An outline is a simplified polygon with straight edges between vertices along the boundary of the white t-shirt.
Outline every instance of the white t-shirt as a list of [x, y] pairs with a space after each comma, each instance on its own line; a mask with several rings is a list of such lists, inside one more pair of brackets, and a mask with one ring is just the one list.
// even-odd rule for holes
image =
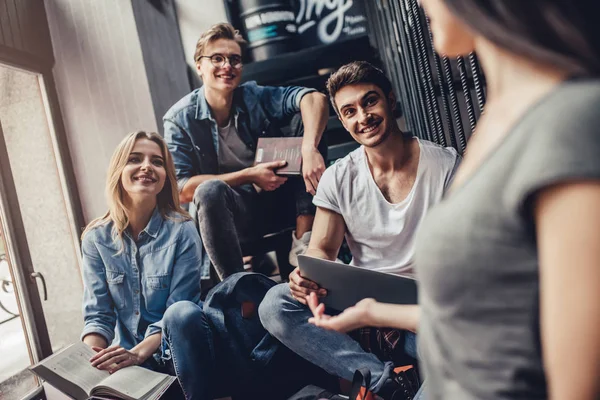
[[353, 257], [351, 265], [394, 274], [413, 276], [414, 241], [416, 231], [429, 208], [441, 200], [444, 191], [449, 184], [460, 157], [455, 149], [442, 147], [433, 143], [415, 138], [419, 141], [420, 153], [417, 175], [413, 186], [407, 197], [399, 203], [392, 204], [387, 201], [376, 184], [368, 165], [364, 147], [360, 147], [339, 160], [325, 171], [320, 181], [313, 202], [316, 206], [336, 212], [342, 216], [347, 227], [346, 239]]

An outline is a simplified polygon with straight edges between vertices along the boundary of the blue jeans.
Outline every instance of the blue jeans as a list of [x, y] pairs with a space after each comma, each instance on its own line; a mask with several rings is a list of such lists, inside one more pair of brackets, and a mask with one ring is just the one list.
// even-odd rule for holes
[[[383, 385], [392, 372], [394, 366], [392, 362], [383, 362], [373, 354], [365, 352], [357, 342], [349, 336], [345, 334], [320, 328], [308, 323], [308, 319], [312, 316], [310, 309], [297, 301], [292, 297], [288, 284], [280, 284], [269, 290], [259, 307], [259, 313], [262, 324], [268, 331], [286, 346], [302, 357], [333, 375], [351, 381], [356, 370], [360, 368], [367, 368], [371, 371], [372, 383], [369, 389], [376, 393]], [[405, 351], [411, 356], [416, 358], [416, 335], [406, 332]]]
[[213, 400], [216, 390], [218, 375], [215, 365], [215, 352], [212, 332], [207, 318], [200, 305], [189, 301], [180, 301], [170, 306], [165, 313], [163, 319], [163, 338], [167, 340], [174, 369], [185, 396], [187, 400]]

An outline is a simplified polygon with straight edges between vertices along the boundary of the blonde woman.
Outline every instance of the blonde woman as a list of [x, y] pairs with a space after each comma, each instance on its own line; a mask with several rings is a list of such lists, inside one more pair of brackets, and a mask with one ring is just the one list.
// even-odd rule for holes
[[[191, 381], [178, 373], [197, 372], [203, 368], [195, 364], [204, 359], [203, 355], [209, 354], [211, 337], [206, 319], [200, 307], [199, 270], [202, 247], [198, 233], [188, 214], [180, 208], [173, 161], [162, 138], [157, 133], [135, 132], [126, 137], [117, 147], [110, 164], [106, 187], [109, 209], [104, 216], [91, 222], [82, 235], [84, 295], [83, 310], [85, 324], [81, 338], [98, 353], [90, 360], [93, 366], [111, 373], [135, 364], [156, 370], [168, 360], [167, 366], [174, 366], [184, 390]], [[193, 398], [193, 390], [187, 387], [186, 397]]]

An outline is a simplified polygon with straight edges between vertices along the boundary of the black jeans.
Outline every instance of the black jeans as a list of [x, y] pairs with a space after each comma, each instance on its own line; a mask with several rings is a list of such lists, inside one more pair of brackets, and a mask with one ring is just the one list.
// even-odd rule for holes
[[[251, 241], [271, 232], [275, 232], [295, 224], [295, 218], [300, 215], [315, 215], [315, 207], [312, 203], [312, 195], [307, 193], [302, 177], [290, 177], [287, 182], [273, 192], [262, 191], [258, 193], [251, 184], [233, 188], [221, 180], [210, 180], [199, 185], [195, 192], [193, 200], [195, 206], [200, 233], [204, 248], [221, 280], [234, 273], [243, 271], [242, 251], [240, 241]], [[303, 126], [300, 114], [296, 114], [292, 119], [288, 136], [296, 137], [303, 136]], [[318, 147], [322, 154], [327, 151], [323, 141]]]
[[201, 184], [195, 192], [194, 199], [197, 210], [199, 228], [205, 249], [221, 280], [236, 272], [243, 271], [242, 251], [240, 241], [252, 241], [270, 232], [275, 232], [294, 225], [296, 215], [314, 215], [315, 209], [312, 203], [312, 196], [305, 191], [303, 179], [295, 177], [290, 179], [275, 191], [257, 193], [251, 185], [233, 188], [221, 180], [210, 180]]

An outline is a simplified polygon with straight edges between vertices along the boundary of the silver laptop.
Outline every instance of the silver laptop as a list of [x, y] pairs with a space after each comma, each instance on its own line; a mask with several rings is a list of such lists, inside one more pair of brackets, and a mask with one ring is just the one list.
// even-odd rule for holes
[[328, 291], [328, 295], [321, 300], [326, 306], [336, 310], [343, 310], [355, 304], [365, 298], [373, 298], [381, 302], [397, 304], [417, 304], [417, 285], [414, 279], [366, 269], [321, 259], [300, 255], [298, 258], [299, 268], [302, 276], [315, 282]]

